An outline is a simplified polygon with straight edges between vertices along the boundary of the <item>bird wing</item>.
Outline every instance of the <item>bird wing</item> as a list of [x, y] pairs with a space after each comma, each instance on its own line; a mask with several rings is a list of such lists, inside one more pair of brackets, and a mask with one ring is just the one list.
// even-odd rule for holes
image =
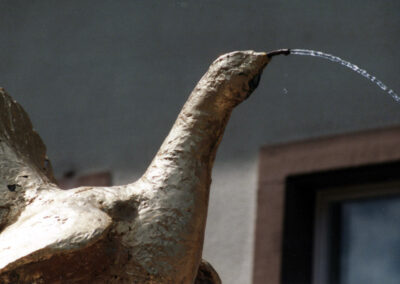
[[6, 225], [14, 222], [29, 200], [34, 197], [37, 189], [44, 185], [55, 183], [50, 163], [47, 158], [46, 153], [46, 148], [39, 135], [33, 129], [32, 124], [27, 114], [20, 105], [7, 94], [4, 89], [0, 88], [0, 232], [4, 229]]
[[84, 247], [96, 241], [104, 234], [111, 223], [111, 218], [103, 211], [92, 205], [90, 193], [79, 193], [79, 188], [71, 191], [64, 191], [57, 187], [52, 171], [50, 163], [46, 155], [46, 148], [41, 138], [33, 128], [30, 120], [23, 108], [6, 93], [4, 89], [0, 88], [0, 274], [5, 270], [21, 265], [49, 258], [56, 253], [71, 251]]
[[[27, 114], [21, 106], [6, 93], [4, 89], [0, 88], [0, 140], [2, 147], [0, 151], [1, 158], [7, 157], [3, 144], [6, 144], [10, 150], [14, 152], [14, 155], [18, 157], [20, 161], [23, 160], [31, 169], [33, 171], [40, 175], [46, 182], [50, 181], [55, 183], [50, 163], [46, 155], [46, 148], [42, 140], [38, 134], [33, 128], [32, 124]], [[0, 167], [0, 174], [7, 170], [7, 166]]]

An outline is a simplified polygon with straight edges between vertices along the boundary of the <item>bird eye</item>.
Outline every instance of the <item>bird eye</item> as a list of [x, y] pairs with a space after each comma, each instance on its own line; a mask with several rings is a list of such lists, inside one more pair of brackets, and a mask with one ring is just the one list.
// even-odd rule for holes
[[261, 75], [262, 74], [258, 74], [250, 80], [248, 84], [250, 89], [250, 91], [252, 91], [257, 88], [258, 85], [260, 81]]

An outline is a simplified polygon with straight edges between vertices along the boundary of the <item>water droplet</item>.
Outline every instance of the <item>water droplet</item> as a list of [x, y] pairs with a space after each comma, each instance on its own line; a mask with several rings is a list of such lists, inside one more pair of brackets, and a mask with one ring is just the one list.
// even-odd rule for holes
[[283, 94], [286, 95], [288, 94], [288, 90], [285, 88], [283, 88]]
[[396, 102], [400, 102], [400, 96], [393, 91], [393, 90], [388, 88], [383, 82], [379, 80], [374, 76], [370, 75], [366, 70], [360, 68], [356, 65], [342, 59], [336, 56], [318, 51], [302, 49], [291, 49], [290, 54], [311, 56], [323, 58], [331, 61], [336, 62], [351, 69], [362, 76], [374, 83], [393, 98]]

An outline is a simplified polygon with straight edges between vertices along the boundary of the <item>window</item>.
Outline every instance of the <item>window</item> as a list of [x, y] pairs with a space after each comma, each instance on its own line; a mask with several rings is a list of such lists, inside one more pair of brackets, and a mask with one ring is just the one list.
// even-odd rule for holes
[[388, 280], [398, 281], [400, 260], [400, 195], [400, 162], [380, 164], [288, 177], [286, 183], [285, 213], [282, 246], [282, 283], [287, 284], [315, 283], [346, 284], [356, 284], [395, 283]]
[[313, 283], [351, 284], [356, 283], [372, 284], [379, 283], [394, 284], [399, 282], [400, 274], [400, 182], [386, 182], [378, 184], [328, 189], [317, 192], [314, 228], [315, 241], [314, 242]]
[[112, 182], [112, 177], [110, 172], [99, 172], [90, 174], [82, 175], [77, 176], [74, 171], [70, 171], [65, 174], [62, 178], [57, 179], [58, 186], [62, 189], [70, 189], [82, 186], [111, 186]]
[[400, 277], [400, 187], [400, 127], [388, 129], [376, 130], [279, 145], [266, 146], [261, 149], [259, 167], [259, 187], [258, 191], [253, 283], [258, 284], [269, 283], [273, 284], [332, 283], [338, 284], [367, 283], [395, 283]]

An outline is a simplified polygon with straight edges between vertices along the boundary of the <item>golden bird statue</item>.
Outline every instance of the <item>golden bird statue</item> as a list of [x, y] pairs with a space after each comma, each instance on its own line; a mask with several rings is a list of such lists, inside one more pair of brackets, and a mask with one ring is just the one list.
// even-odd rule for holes
[[61, 190], [53, 176], [51, 166], [46, 156], [46, 149], [40, 137], [34, 130], [27, 114], [4, 90], [0, 88], [0, 283], [205, 283], [220, 283], [218, 275], [208, 263], [201, 261], [211, 179], [211, 172], [217, 149], [230, 116], [233, 109], [250, 95], [257, 86], [262, 72], [274, 53], [247, 51], [236, 51], [221, 56], [215, 60], [194, 89], [165, 140], [143, 176], [134, 183], [121, 186], [101, 187], [80, 187], [68, 190]]

